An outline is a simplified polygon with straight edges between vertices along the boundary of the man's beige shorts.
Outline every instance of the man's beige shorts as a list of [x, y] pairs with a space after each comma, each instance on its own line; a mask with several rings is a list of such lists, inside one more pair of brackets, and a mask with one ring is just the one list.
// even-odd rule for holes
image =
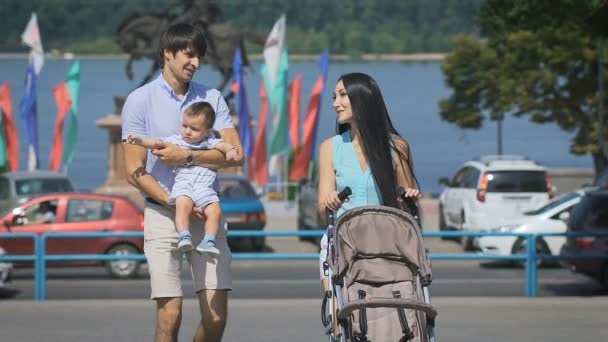
[[[144, 251], [148, 264], [151, 283], [151, 298], [172, 297], [183, 297], [181, 274], [183, 259], [183, 253], [176, 250], [178, 235], [175, 228], [174, 211], [159, 205], [146, 203], [144, 214]], [[186, 255], [191, 270], [195, 292], [206, 289], [223, 289], [230, 290], [232, 286], [232, 278], [230, 266], [232, 259], [226, 236], [226, 224], [223, 217], [220, 223], [220, 231], [216, 239], [217, 246], [220, 251], [220, 255], [216, 257], [209, 256], [205, 253], [201, 254], [195, 250], [188, 251]], [[191, 219], [190, 228], [195, 246], [201, 241], [204, 234], [204, 220], [196, 219]]]

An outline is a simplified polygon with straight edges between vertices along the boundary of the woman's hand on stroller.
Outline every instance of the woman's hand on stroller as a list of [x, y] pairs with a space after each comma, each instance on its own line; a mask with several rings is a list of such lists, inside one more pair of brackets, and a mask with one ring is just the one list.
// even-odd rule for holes
[[352, 193], [351, 188], [347, 186], [339, 192], [335, 191], [329, 193], [324, 200], [323, 204], [327, 210], [336, 211], [341, 207], [343, 203], [348, 201], [349, 197]]
[[323, 202], [323, 204], [326, 208], [331, 210], [335, 212], [336, 211], [342, 206], [343, 202], [346, 202], [349, 200], [347, 196], [344, 200], [344, 201], [339, 197], [339, 192], [337, 191], [333, 191], [329, 193], [328, 193], [326, 197]]
[[397, 200], [401, 203], [402, 203], [407, 199], [412, 199], [416, 201], [422, 197], [422, 195], [418, 189], [414, 188], [400, 188], [399, 187]]

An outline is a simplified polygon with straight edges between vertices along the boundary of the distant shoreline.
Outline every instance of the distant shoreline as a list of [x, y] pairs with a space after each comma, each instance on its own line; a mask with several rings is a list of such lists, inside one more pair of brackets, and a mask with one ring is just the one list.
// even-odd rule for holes
[[[330, 59], [334, 61], [381, 61], [404, 62], [417, 62], [442, 61], [445, 57], [446, 53], [416, 53], [414, 54], [368, 54], [354, 55], [340, 54], [330, 55]], [[125, 54], [57, 54], [47, 53], [44, 58], [51, 59], [73, 59], [77, 58], [86, 59], [127, 59], [129, 55]], [[290, 54], [289, 59], [293, 61], [314, 61], [318, 59], [319, 55], [311, 54]], [[0, 53], [0, 60], [13, 59], [28, 59], [28, 53]], [[253, 61], [259, 61], [263, 60], [262, 54], [249, 54], [249, 59]]]

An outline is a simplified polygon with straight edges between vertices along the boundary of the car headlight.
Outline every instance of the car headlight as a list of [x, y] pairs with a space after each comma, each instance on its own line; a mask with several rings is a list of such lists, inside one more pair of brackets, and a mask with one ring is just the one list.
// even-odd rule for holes
[[515, 230], [521, 226], [519, 225], [502, 225], [496, 228], [490, 230], [492, 231], [495, 232], [511, 232]]

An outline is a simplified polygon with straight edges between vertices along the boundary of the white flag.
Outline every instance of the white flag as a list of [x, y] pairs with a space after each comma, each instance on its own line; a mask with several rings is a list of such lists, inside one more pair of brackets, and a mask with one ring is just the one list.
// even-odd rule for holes
[[38, 75], [44, 63], [44, 53], [41, 41], [39, 26], [38, 26], [36, 13], [32, 13], [31, 17], [21, 37], [23, 43], [27, 45], [31, 48], [30, 55], [30, 60], [34, 61], [34, 66], [36, 74]]
[[286, 22], [285, 14], [283, 14], [275, 23], [265, 43], [263, 54], [265, 63], [267, 67], [268, 75], [271, 84], [266, 85], [270, 93], [274, 88], [281, 61], [281, 57], [285, 46]]

